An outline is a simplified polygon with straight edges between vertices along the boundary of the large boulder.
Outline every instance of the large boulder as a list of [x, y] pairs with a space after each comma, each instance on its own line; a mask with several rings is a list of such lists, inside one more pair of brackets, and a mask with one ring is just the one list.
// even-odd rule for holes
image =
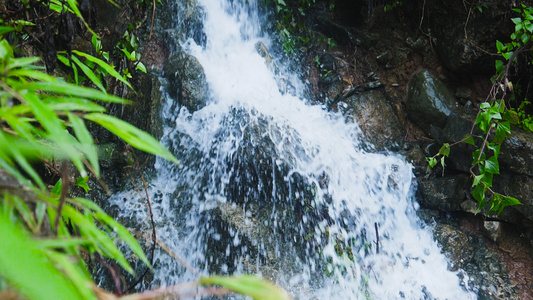
[[168, 81], [167, 90], [170, 96], [177, 99], [179, 104], [186, 107], [191, 112], [197, 111], [205, 106], [208, 98], [208, 87], [203, 67], [200, 63], [197, 58], [182, 51], [180, 51], [171, 56], [168, 63], [164, 68], [165, 75]]
[[513, 172], [530, 176], [533, 176], [533, 134], [519, 129], [512, 129], [512, 136], [505, 140], [503, 144], [502, 144], [500, 156], [501, 167]]
[[461, 204], [464, 200], [470, 183], [468, 175], [464, 174], [459, 175], [434, 179], [418, 180], [418, 202], [424, 207], [450, 212], [455, 211], [461, 211]]
[[347, 104], [350, 115], [356, 119], [364, 135], [364, 140], [370, 142], [376, 149], [381, 150], [385, 149], [394, 150], [398, 150], [405, 136], [404, 130], [392, 106], [389, 98], [383, 89], [375, 89], [360, 94], [357, 93], [342, 100]]
[[408, 117], [423, 129], [425, 133], [435, 138], [438, 134], [446, 125], [448, 117], [456, 111], [458, 105], [453, 95], [441, 81], [433, 76], [428, 71], [424, 70], [414, 74], [410, 79], [407, 94], [406, 102]]

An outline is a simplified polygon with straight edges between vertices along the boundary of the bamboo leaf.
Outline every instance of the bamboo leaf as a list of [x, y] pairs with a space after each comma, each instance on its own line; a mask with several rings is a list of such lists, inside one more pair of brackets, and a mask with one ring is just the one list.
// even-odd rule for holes
[[[45, 186], [42, 180], [37, 172], [36, 172], [28, 161], [26, 156], [21, 153], [18, 148], [18, 144], [12, 144], [7, 149], [11, 154], [14, 159], [19, 165], [32, 179], [42, 190]], [[0, 145], [10, 145], [2, 132], [0, 132]]]
[[28, 299], [39, 300], [59, 300], [63, 299], [68, 300], [83, 299], [76, 288], [66, 276], [59, 271], [39, 248], [20, 227], [15, 224], [5, 215], [0, 212], [0, 235], [2, 238], [2, 245], [0, 248], [0, 271], [1, 277]]
[[86, 156], [88, 160], [92, 166], [97, 176], [99, 176], [100, 172], [99, 164], [98, 159], [97, 149], [94, 143], [92, 136], [87, 129], [85, 125], [83, 120], [79, 117], [71, 113], [68, 113], [69, 120], [71, 121], [71, 125], [79, 141], [84, 147], [80, 149]]
[[83, 215], [71, 206], [66, 204], [63, 209], [63, 213], [73, 221], [79, 228], [81, 232], [89, 237], [92, 237], [99, 245], [98, 249], [104, 250], [103, 254], [115, 260], [127, 271], [131, 274], [135, 274], [133, 270], [126, 260], [123, 255], [118, 248], [117, 248], [109, 237], [96, 227], [96, 225], [90, 220], [88, 218], [93, 218], [90, 216], [88, 217]]
[[89, 67], [82, 62], [75, 56], [71, 56], [71, 58], [81, 69], [84, 73], [100, 90], [105, 93], [106, 91], [102, 84], [100, 80]]
[[87, 245], [92, 243], [92, 241], [82, 238], [76, 238], [72, 237], [66, 238], [62, 237], [64, 238], [57, 238], [41, 239], [37, 240], [39, 244], [37, 244], [40, 248], [44, 250], [47, 249], [66, 248], [74, 246], [82, 246]]
[[88, 300], [97, 299], [90, 287], [92, 282], [91, 278], [86, 275], [86, 273], [81, 270], [78, 265], [73, 263], [68, 256], [52, 251], [46, 251], [47, 255], [49, 256], [51, 260], [58, 264], [71, 281], [77, 288], [83, 299]]
[[21, 57], [23, 58], [10, 59], [8, 60], [8, 64], [7, 69], [11, 69], [25, 67], [25, 66], [30, 65], [40, 60], [40, 58], [38, 57]]
[[123, 78], [115, 69], [115, 68], [111, 66], [105, 62], [95, 57], [80, 51], [73, 50], [72, 52], [79, 56], [85, 57], [88, 60], [99, 65], [101, 67], [109, 74], [113, 76], [115, 78], [121, 81], [133, 90], [133, 88], [128, 81]]
[[90, 27], [84, 19], [77, 6], [77, 2], [74, 0], [67, 0], [67, 2], [71, 11], [83, 22], [87, 29], [88, 30], [94, 35], [95, 33]]
[[125, 227], [116, 221], [108, 215], [96, 204], [92, 201], [82, 198], [74, 198], [70, 200], [94, 211], [94, 215], [98, 220], [107, 225], [115, 231], [119, 236], [130, 248], [147, 266], [151, 266], [144, 252], [140, 246], [137, 241]]
[[83, 87], [78, 86], [58, 81], [53, 82], [34, 82], [22, 85], [19, 89], [38, 90], [65, 95], [75, 96], [83, 98], [90, 99], [99, 100], [105, 102], [128, 104], [132, 102], [113, 95], [106, 94], [100, 91], [94, 89]]
[[69, 97], [46, 97], [47, 105], [50, 110], [57, 111], [73, 111], [96, 112], [105, 112], [106, 108], [100, 105], [99, 105], [92, 101], [86, 99]]
[[9, 76], [26, 77], [35, 79], [47, 82], [51, 82], [56, 80], [54, 77], [47, 74], [43, 72], [33, 70], [25, 68], [26, 69], [21, 69], [13, 70], [9, 72]]
[[173, 155], [154, 138], [147, 133], [124, 121], [108, 115], [97, 113], [92, 113], [84, 116], [85, 118], [94, 122], [104, 127], [125, 141], [132, 146], [143, 151], [154, 154], [178, 164], [180, 163]]
[[257, 277], [248, 275], [237, 277], [212, 276], [200, 278], [200, 284], [205, 285], [219, 285], [227, 288], [235, 292], [251, 297], [255, 300], [287, 300], [291, 299], [288, 293], [284, 290], [267, 281]]

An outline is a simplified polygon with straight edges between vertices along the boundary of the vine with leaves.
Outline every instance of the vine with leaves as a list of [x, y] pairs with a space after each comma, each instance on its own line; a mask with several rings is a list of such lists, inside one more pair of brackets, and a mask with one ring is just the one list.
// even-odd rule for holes
[[524, 111], [524, 107], [530, 103], [527, 99], [523, 100], [517, 109], [509, 106], [509, 99], [515, 98], [513, 94], [515, 89], [510, 78], [510, 71], [517, 63], [517, 58], [522, 55], [529, 55], [529, 63], [533, 62], [530, 51], [533, 33], [533, 8], [522, 4], [520, 8], [512, 9], [521, 16], [510, 19], [515, 25], [515, 29], [510, 37], [511, 41], [505, 44], [500, 41], [496, 41], [496, 49], [502, 60], [495, 60], [495, 75], [492, 79], [492, 85], [485, 101], [480, 104], [479, 110], [471, 130], [463, 139], [451, 144], [446, 143], [440, 149], [436, 155], [426, 158], [428, 165], [428, 171], [439, 163], [445, 168], [445, 157], [449, 156], [451, 147], [461, 143], [466, 143], [476, 147], [472, 154], [472, 164], [469, 171], [473, 179], [472, 188], [472, 195], [478, 203], [478, 212], [490, 204], [488, 212], [496, 212], [499, 216], [505, 207], [522, 204], [519, 200], [511, 196], [502, 194], [493, 190], [493, 183], [494, 175], [500, 174], [499, 162], [498, 160], [502, 143], [511, 135], [511, 125], [515, 125], [532, 132], [533, 118]]

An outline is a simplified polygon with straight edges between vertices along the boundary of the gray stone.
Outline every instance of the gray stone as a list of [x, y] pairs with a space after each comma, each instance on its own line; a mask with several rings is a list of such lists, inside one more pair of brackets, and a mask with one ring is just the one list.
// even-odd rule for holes
[[441, 81], [434, 77], [427, 71], [422, 71], [413, 75], [409, 82], [408, 91], [406, 101], [408, 116], [428, 134], [430, 134], [430, 129], [432, 125], [440, 129], [444, 128], [447, 122], [447, 118], [456, 110], [457, 103], [453, 95], [444, 85]]
[[169, 57], [169, 63], [164, 68], [165, 75], [168, 80], [167, 90], [171, 97], [177, 98], [179, 104], [186, 107], [191, 113], [198, 110], [205, 106], [208, 98], [208, 84], [207, 86], [204, 70], [197, 58], [184, 52], [179, 52]]
[[[533, 222], [533, 177], [505, 172], [494, 178], [494, 188], [497, 192], [517, 198], [522, 204], [517, 206], [507, 207], [499, 217], [515, 224], [520, 224], [521, 222], [522, 216]], [[518, 216], [516, 212], [519, 212]]]
[[469, 185], [469, 176], [462, 174], [454, 176], [427, 180], [420, 180], [418, 183], [418, 192], [419, 196], [418, 201], [422, 207], [430, 208], [448, 212], [455, 211], [461, 211], [461, 203], [466, 199], [465, 190]]
[[382, 90], [372, 90], [359, 94], [356, 93], [342, 101], [348, 104], [348, 111], [357, 121], [367, 141], [374, 145], [379, 150], [387, 149], [392, 150], [399, 150], [399, 146], [403, 141], [405, 133], [386, 93]]
[[530, 176], [533, 176], [533, 134], [529, 132], [526, 132], [520, 129], [512, 129], [512, 136], [506, 139], [502, 145], [499, 160], [503, 168], [513, 172]]

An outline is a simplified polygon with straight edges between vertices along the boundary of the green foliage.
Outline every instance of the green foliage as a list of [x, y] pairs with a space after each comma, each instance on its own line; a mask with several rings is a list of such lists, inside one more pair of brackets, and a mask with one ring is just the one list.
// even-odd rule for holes
[[[294, 54], [305, 45], [311, 42], [318, 43], [325, 43], [330, 49], [337, 45], [333, 39], [318, 35], [304, 25], [302, 17], [306, 16], [306, 11], [314, 5], [316, 4], [316, 0], [300, 0], [296, 2], [296, 5], [290, 6], [283, 0], [265, 0], [270, 4], [274, 6], [276, 14], [276, 29], [279, 33], [281, 40], [283, 50], [288, 54]], [[331, 11], [334, 7], [334, 2], [332, 1], [329, 6]]]
[[435, 156], [426, 158], [428, 165], [428, 170], [437, 164], [437, 158], [440, 157], [444, 173], [444, 158], [448, 156], [450, 147], [462, 142], [472, 145], [475, 149], [472, 155], [472, 164], [470, 171], [473, 179], [472, 190], [472, 196], [479, 203], [478, 212], [490, 203], [489, 212], [501, 213], [505, 207], [521, 204], [519, 200], [511, 196], [503, 195], [492, 190], [494, 176], [499, 174], [499, 160], [500, 148], [505, 139], [511, 135], [511, 124], [517, 125], [525, 130], [533, 131], [533, 117], [527, 114], [523, 108], [531, 102], [523, 100], [517, 109], [511, 108], [506, 105], [506, 98], [514, 99], [514, 95], [507, 97], [507, 92], [514, 93], [514, 87], [509, 78], [509, 69], [516, 63], [518, 55], [526, 52], [529, 57], [529, 63], [533, 62], [533, 57], [528, 53], [531, 47], [533, 31], [533, 8], [522, 4], [520, 9], [512, 9], [521, 16], [510, 19], [515, 25], [515, 31], [510, 35], [511, 41], [505, 44], [500, 41], [496, 41], [496, 49], [503, 59], [495, 61], [496, 74], [493, 79], [493, 85], [486, 102], [481, 103], [475, 122], [475, 127], [480, 131], [481, 135], [475, 134], [474, 129], [460, 141], [450, 145], [445, 144]]
[[384, 10], [385, 12], [390, 11], [398, 7], [401, 7], [403, 5], [403, 1], [400, 1], [396, 0], [391, 3], [384, 5]]
[[[177, 159], [153, 137], [126, 122], [106, 114], [106, 109], [101, 103], [129, 104], [127, 100], [107, 93], [109, 79], [113, 78], [131, 88], [126, 78], [132, 78], [128, 71], [121, 75], [109, 62], [109, 54], [102, 49], [102, 43], [96, 35], [91, 36], [96, 56], [75, 50], [57, 52], [58, 61], [73, 70], [68, 79], [47, 75], [39, 57], [19, 57], [5, 35], [10, 35], [10, 41], [24, 39], [23, 26], [33, 26], [32, 23], [21, 20], [5, 22], [0, 20], [0, 34], [0, 175], [2, 181], [0, 191], [0, 288], [4, 288], [6, 283], [26, 299], [93, 299], [116, 298], [98, 289], [89, 272], [85, 260], [96, 257], [109, 257], [130, 274], [135, 272], [117, 245], [119, 243], [128, 247], [135, 257], [150, 267], [150, 263], [137, 241], [127, 229], [108, 215], [90, 199], [68, 197], [72, 186], [89, 192], [89, 172], [99, 178], [100, 170], [96, 144], [85, 123], [91, 122], [107, 129], [133, 147], [162, 157], [176, 163]], [[256, 299], [290, 299], [285, 292], [271, 284], [254, 277], [227, 278], [215, 276], [201, 279], [204, 285], [218, 284]], [[137, 53], [138, 39], [131, 33], [126, 33], [121, 41], [120, 50], [125, 56], [124, 61], [135, 62], [135, 68], [145, 71]], [[74, 0], [52, 0], [40, 2], [59, 14], [69, 12], [79, 17], [90, 31]], [[62, 179], [43, 178], [38, 168], [43, 162], [53, 168]], [[79, 175], [75, 182], [71, 182], [67, 164], [74, 164]], [[94, 85], [97, 89], [78, 85], [84, 82]]]
[[200, 278], [199, 283], [205, 286], [212, 285], [219, 285], [246, 296], [248, 296], [255, 300], [289, 300], [290, 296], [282, 289], [267, 281], [254, 276], [245, 275], [238, 277], [233, 277], [213, 276]]
[[[97, 101], [126, 104], [130, 102], [106, 93], [97, 73], [108, 74], [129, 85], [112, 66], [97, 58], [74, 49], [69, 58], [67, 52], [59, 52], [58, 57], [62, 63], [81, 71], [99, 90], [79, 86], [44, 73], [44, 68], [38, 65], [40, 59], [36, 57], [15, 57], [13, 48], [3, 35], [12, 32], [18, 32], [17, 28], [2, 27], [0, 35], [0, 165], [0, 174], [12, 184], [0, 190], [0, 236], [3, 242], [0, 251], [0, 276], [29, 299], [96, 299], [92, 288], [94, 284], [82, 257], [97, 255], [111, 258], [132, 275], [134, 271], [115, 243], [119, 240], [126, 244], [140, 260], [149, 266], [149, 262], [139, 245], [128, 230], [114, 220], [90, 200], [79, 198], [68, 199], [68, 185], [64, 186], [60, 179], [50, 191], [35, 166], [42, 161], [69, 161], [76, 167], [80, 176], [74, 184], [88, 192], [88, 171], [99, 177], [99, 165], [96, 145], [84, 122], [91, 121], [106, 128], [135, 147], [178, 163], [177, 159], [151, 136], [127, 123], [105, 114], [106, 109]], [[79, 83], [81, 76], [75, 75], [74, 82]], [[40, 239], [33, 239], [30, 235], [39, 235]]]
[[523, 100], [517, 109], [511, 108], [506, 111], [507, 115], [508, 114], [506, 118], [510, 121], [511, 124], [516, 125], [525, 130], [533, 133], [533, 117], [525, 112], [525, 107], [531, 104], [531, 102], [527, 100]]
[[131, 70], [135, 68], [136, 69], [146, 73], [146, 68], [142, 62], [140, 62], [141, 56], [140, 52], [138, 52], [139, 40], [137, 36], [133, 33], [134, 29], [131, 23], [128, 28], [125, 32], [120, 40], [115, 47], [119, 55], [123, 60], [126, 67], [122, 69], [124, 77], [131, 78]]

